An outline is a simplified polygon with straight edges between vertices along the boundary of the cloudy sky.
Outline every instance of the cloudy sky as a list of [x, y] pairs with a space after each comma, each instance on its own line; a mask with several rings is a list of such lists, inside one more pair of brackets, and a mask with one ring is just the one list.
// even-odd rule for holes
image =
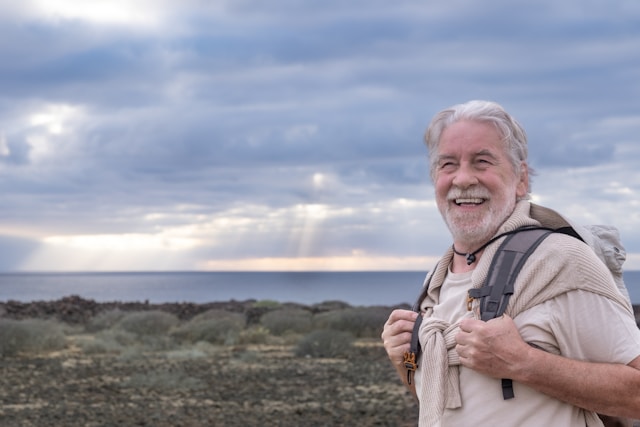
[[640, 269], [640, 2], [636, 0], [445, 1], [403, 0], [394, 1], [188, 0], [25, 0], [0, 4], [0, 271], [257, 270], [426, 270], [451, 242], [434, 204], [422, 136], [431, 117], [442, 108], [472, 99], [489, 99], [499, 102], [523, 124], [529, 135], [531, 165], [539, 172], [532, 185], [535, 201], [557, 209], [583, 223], [610, 223], [620, 228], [628, 254], [627, 269]]

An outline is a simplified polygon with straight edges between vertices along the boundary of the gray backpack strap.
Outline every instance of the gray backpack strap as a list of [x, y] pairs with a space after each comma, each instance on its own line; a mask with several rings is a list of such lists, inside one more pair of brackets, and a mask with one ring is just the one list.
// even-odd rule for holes
[[[491, 263], [487, 279], [481, 288], [470, 289], [468, 293], [470, 298], [480, 299], [480, 310], [481, 320], [486, 321], [500, 316], [505, 312], [511, 296], [514, 292], [515, 281], [520, 271], [528, 258], [545, 238], [554, 231], [550, 229], [536, 227], [534, 228], [525, 228], [514, 234], [508, 236], [498, 249]], [[514, 397], [512, 379], [502, 379], [503, 398], [506, 400]]]
[[515, 280], [529, 256], [538, 246], [553, 230], [535, 227], [523, 229], [517, 233], [508, 236], [498, 249], [491, 263], [487, 279], [481, 288], [469, 289], [469, 298], [480, 299], [480, 306], [481, 320], [486, 321], [500, 316], [505, 312], [510, 298], [514, 291]]
[[[414, 304], [412, 310], [418, 313], [418, 317], [417, 317], [413, 327], [409, 350], [404, 353], [404, 364], [407, 371], [407, 383], [412, 384], [412, 376], [415, 372], [418, 366], [417, 362], [418, 362], [422, 351], [419, 340], [419, 331], [423, 318], [421, 312], [420, 305], [423, 299], [426, 297], [433, 274], [430, 274], [425, 284], [424, 284], [420, 295]], [[437, 263], [436, 265], [432, 271], [437, 270]]]

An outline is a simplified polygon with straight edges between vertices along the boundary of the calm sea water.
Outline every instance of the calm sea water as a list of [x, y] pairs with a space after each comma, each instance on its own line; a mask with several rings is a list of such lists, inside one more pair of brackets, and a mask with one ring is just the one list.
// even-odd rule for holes
[[[77, 295], [100, 302], [111, 301], [148, 301], [152, 303], [173, 302], [204, 302], [253, 299], [312, 304], [330, 300], [339, 300], [354, 305], [390, 305], [402, 303], [412, 303], [419, 293], [425, 274], [421, 272], [169, 272], [151, 272], [147, 273], [34, 273], [0, 274], [0, 301], [12, 300], [25, 302], [41, 300], [53, 300], [72, 295]], [[640, 304], [640, 271], [625, 272], [625, 279], [633, 304]]]

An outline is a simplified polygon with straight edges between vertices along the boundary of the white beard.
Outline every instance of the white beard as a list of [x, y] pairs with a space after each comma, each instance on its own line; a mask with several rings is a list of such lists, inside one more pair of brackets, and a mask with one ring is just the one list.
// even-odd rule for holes
[[483, 188], [475, 188], [471, 190], [464, 191], [452, 189], [447, 196], [449, 201], [456, 198], [480, 198], [484, 199], [489, 208], [471, 215], [467, 213], [458, 213], [449, 209], [448, 203], [441, 211], [443, 217], [452, 235], [454, 241], [459, 242], [464, 242], [470, 250], [485, 243], [493, 237], [504, 222], [512, 213], [515, 208], [516, 202], [516, 197], [506, 197], [507, 203], [501, 203], [492, 201], [487, 190]]

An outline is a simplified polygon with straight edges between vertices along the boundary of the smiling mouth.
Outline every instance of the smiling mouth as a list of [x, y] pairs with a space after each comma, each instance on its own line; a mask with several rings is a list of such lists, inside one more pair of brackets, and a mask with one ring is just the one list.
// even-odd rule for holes
[[453, 200], [456, 205], [459, 206], [474, 206], [479, 205], [485, 202], [485, 199], [479, 198], [458, 198]]

